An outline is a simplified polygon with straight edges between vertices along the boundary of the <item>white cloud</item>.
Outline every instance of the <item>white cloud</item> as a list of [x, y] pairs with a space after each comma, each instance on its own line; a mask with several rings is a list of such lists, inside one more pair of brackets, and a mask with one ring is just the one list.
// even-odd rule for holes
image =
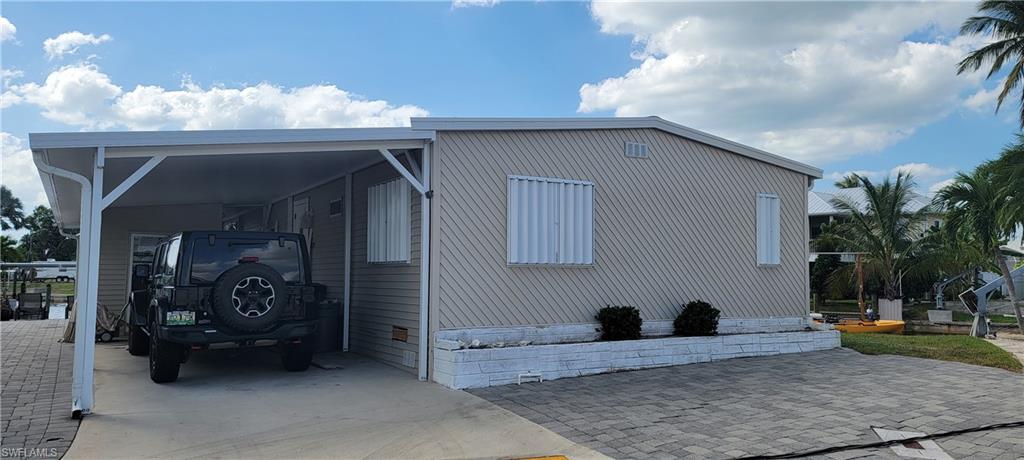
[[1003, 78], [998, 81], [996, 85], [989, 89], [983, 87], [978, 89], [975, 93], [966, 98], [963, 102], [964, 107], [976, 112], [991, 112], [995, 110], [998, 96], [1007, 78]]
[[47, 118], [83, 128], [94, 129], [126, 128], [134, 130], [264, 128], [355, 127], [396, 126], [407, 125], [410, 117], [428, 115], [427, 111], [415, 105], [395, 105], [383, 100], [368, 100], [328, 84], [286, 88], [265, 82], [236, 88], [217, 86], [204, 88], [187, 78], [178, 89], [167, 89], [159, 86], [139, 85], [128, 91], [115, 83], [94, 64], [80, 63], [62, 67], [48, 75], [43, 84], [31, 83], [12, 86], [3, 94], [2, 105], [31, 104], [40, 107]]
[[[611, 111], [618, 116], [656, 115], [804, 161], [820, 164], [882, 149], [912, 134], [918, 128], [945, 116], [962, 105], [963, 98], [980, 86], [982, 75], [956, 76], [955, 64], [982, 39], [955, 37], [958, 24], [973, 12], [973, 3], [888, 3], [776, 2], [730, 3], [671, 3], [595, 2], [590, 8], [603, 33], [632, 35], [638, 65], [621, 76], [581, 86], [579, 112]], [[911, 35], [936, 37], [928, 42], [909, 41]]]
[[492, 7], [500, 3], [500, 0], [452, 0], [452, 8], [481, 7]]
[[23, 140], [6, 132], [0, 132], [0, 181], [5, 186], [12, 190], [13, 195], [21, 200], [26, 214], [39, 205], [49, 205], [42, 187], [37, 170], [33, 161], [31, 152]]
[[1, 16], [0, 17], [0, 42], [5, 42], [9, 40], [14, 40], [17, 32], [17, 27], [6, 18]]
[[935, 166], [927, 163], [905, 163], [886, 170], [855, 170], [829, 173], [824, 177], [833, 182], [838, 181], [851, 174], [856, 174], [874, 181], [881, 180], [887, 177], [894, 177], [900, 172], [911, 173], [918, 186], [918, 190], [928, 190], [928, 193], [933, 193], [937, 186], [951, 181], [950, 177], [956, 172], [956, 168]]
[[12, 69], [0, 68], [0, 83], [5, 87], [10, 85], [11, 81], [22, 77], [25, 74], [21, 71], [16, 69]]
[[45, 52], [49, 59], [62, 58], [66, 55], [78, 53], [77, 52], [81, 46], [90, 45], [98, 45], [112, 40], [111, 36], [107, 34], [96, 36], [92, 34], [87, 34], [77, 31], [69, 31], [61, 34], [53, 38], [48, 38], [44, 41], [43, 46]]
[[953, 183], [955, 179], [950, 178], [935, 183], [931, 185], [928, 189], [929, 196], [936, 193], [940, 190]]

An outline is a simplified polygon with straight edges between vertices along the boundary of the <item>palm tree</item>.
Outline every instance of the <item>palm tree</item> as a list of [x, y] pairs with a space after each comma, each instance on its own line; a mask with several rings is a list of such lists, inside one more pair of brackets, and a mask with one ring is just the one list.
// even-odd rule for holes
[[5, 235], [0, 235], [0, 261], [11, 262], [18, 262], [22, 261], [20, 252], [18, 249], [16, 240]]
[[846, 198], [834, 198], [832, 205], [848, 215], [836, 228], [832, 239], [847, 251], [861, 253], [865, 272], [875, 274], [881, 280], [884, 296], [891, 301], [901, 297], [901, 276], [914, 269], [914, 258], [920, 253], [927, 239], [919, 236], [927, 218], [926, 209], [910, 211], [907, 206], [912, 197], [915, 183], [911, 174], [899, 172], [894, 180], [887, 177], [878, 185], [867, 178], [854, 174], [866, 201], [863, 206]]
[[838, 188], [856, 188], [860, 186], [860, 182], [857, 178], [857, 174], [847, 174], [841, 179], [835, 181], [834, 185]]
[[1015, 141], [1004, 148], [999, 157], [991, 163], [991, 168], [995, 182], [1005, 196], [1005, 204], [1002, 215], [1003, 225], [1014, 227], [1024, 225], [1024, 135], [1018, 134]]
[[[1007, 96], [1024, 82], [1024, 27], [1024, 4], [1011, 0], [987, 0], [979, 3], [977, 9], [981, 15], [968, 18], [962, 25], [960, 31], [961, 35], [971, 36], [985, 34], [990, 36], [993, 41], [969, 53], [957, 66], [957, 73], [962, 74], [976, 71], [986, 64], [991, 63], [986, 79], [990, 78], [1001, 70], [1005, 62], [1012, 62], [1013, 66], [1007, 76], [997, 100], [996, 112], [1000, 108]], [[1020, 119], [1021, 127], [1024, 128], [1024, 92], [1021, 96]]]
[[970, 174], [958, 173], [951, 184], [940, 190], [935, 196], [934, 201], [946, 210], [946, 228], [948, 232], [961, 234], [962, 237], [973, 239], [985, 253], [990, 255], [994, 264], [1004, 278], [1017, 319], [1020, 330], [1024, 334], [1024, 319], [1020, 308], [1017, 304], [1016, 290], [1000, 246], [1006, 242], [1014, 231], [1016, 225], [1009, 225], [1004, 211], [1007, 199], [1005, 189], [995, 180], [994, 163], [986, 163], [979, 166]]
[[19, 198], [14, 197], [11, 191], [5, 186], [0, 185], [0, 229], [4, 230], [17, 229], [22, 228], [24, 219], [23, 206]]

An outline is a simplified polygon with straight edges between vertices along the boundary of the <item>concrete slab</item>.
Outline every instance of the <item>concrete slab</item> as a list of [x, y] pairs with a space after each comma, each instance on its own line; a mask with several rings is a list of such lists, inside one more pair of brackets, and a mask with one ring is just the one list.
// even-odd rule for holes
[[336, 458], [499, 458], [560, 454], [575, 458], [605, 458], [600, 454], [566, 439], [538, 425], [478, 397], [416, 380], [414, 375], [358, 356], [335, 354], [320, 357], [315, 361], [326, 366], [301, 373], [287, 373], [280, 366], [278, 356], [269, 349], [212, 351], [196, 354], [182, 369], [180, 380], [161, 386], [148, 380], [147, 358], [130, 356], [120, 344], [98, 344], [96, 355], [96, 411], [85, 419], [66, 458]]

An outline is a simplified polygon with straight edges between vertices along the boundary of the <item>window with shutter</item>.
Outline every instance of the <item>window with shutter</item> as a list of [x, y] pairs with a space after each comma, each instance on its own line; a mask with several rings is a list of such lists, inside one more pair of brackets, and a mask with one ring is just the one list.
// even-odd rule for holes
[[367, 221], [367, 261], [371, 263], [406, 262], [410, 261], [411, 230], [410, 183], [402, 177], [388, 182], [369, 187], [367, 195], [368, 204]]
[[780, 201], [777, 194], [759, 193], [757, 197], [757, 264], [762, 265], [777, 265], [781, 263], [780, 252], [781, 237], [780, 230]]
[[593, 263], [593, 198], [594, 186], [592, 182], [551, 178], [508, 176], [507, 236], [507, 263], [514, 265], [539, 265], [546, 264], [569, 265], [588, 265]]

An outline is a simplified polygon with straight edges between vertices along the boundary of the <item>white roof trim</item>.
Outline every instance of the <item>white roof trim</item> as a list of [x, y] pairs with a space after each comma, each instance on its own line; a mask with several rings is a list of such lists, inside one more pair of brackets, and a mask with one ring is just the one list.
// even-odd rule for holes
[[273, 129], [227, 130], [98, 132], [42, 133], [30, 133], [29, 140], [32, 149], [91, 148], [102, 146], [109, 148], [126, 147], [158, 147], [175, 146], [261, 144], [365, 141], [404, 140], [433, 140], [434, 132], [407, 128], [330, 128], [328, 129]]
[[780, 167], [802, 173], [817, 179], [823, 178], [823, 171], [818, 168], [777, 155], [671, 122], [658, 117], [653, 117], [573, 118], [465, 118], [417, 117], [411, 118], [412, 130], [443, 131], [447, 130], [456, 131], [479, 130], [483, 131], [502, 130], [558, 130], [581, 129], [631, 129], [642, 128], [657, 129]]

